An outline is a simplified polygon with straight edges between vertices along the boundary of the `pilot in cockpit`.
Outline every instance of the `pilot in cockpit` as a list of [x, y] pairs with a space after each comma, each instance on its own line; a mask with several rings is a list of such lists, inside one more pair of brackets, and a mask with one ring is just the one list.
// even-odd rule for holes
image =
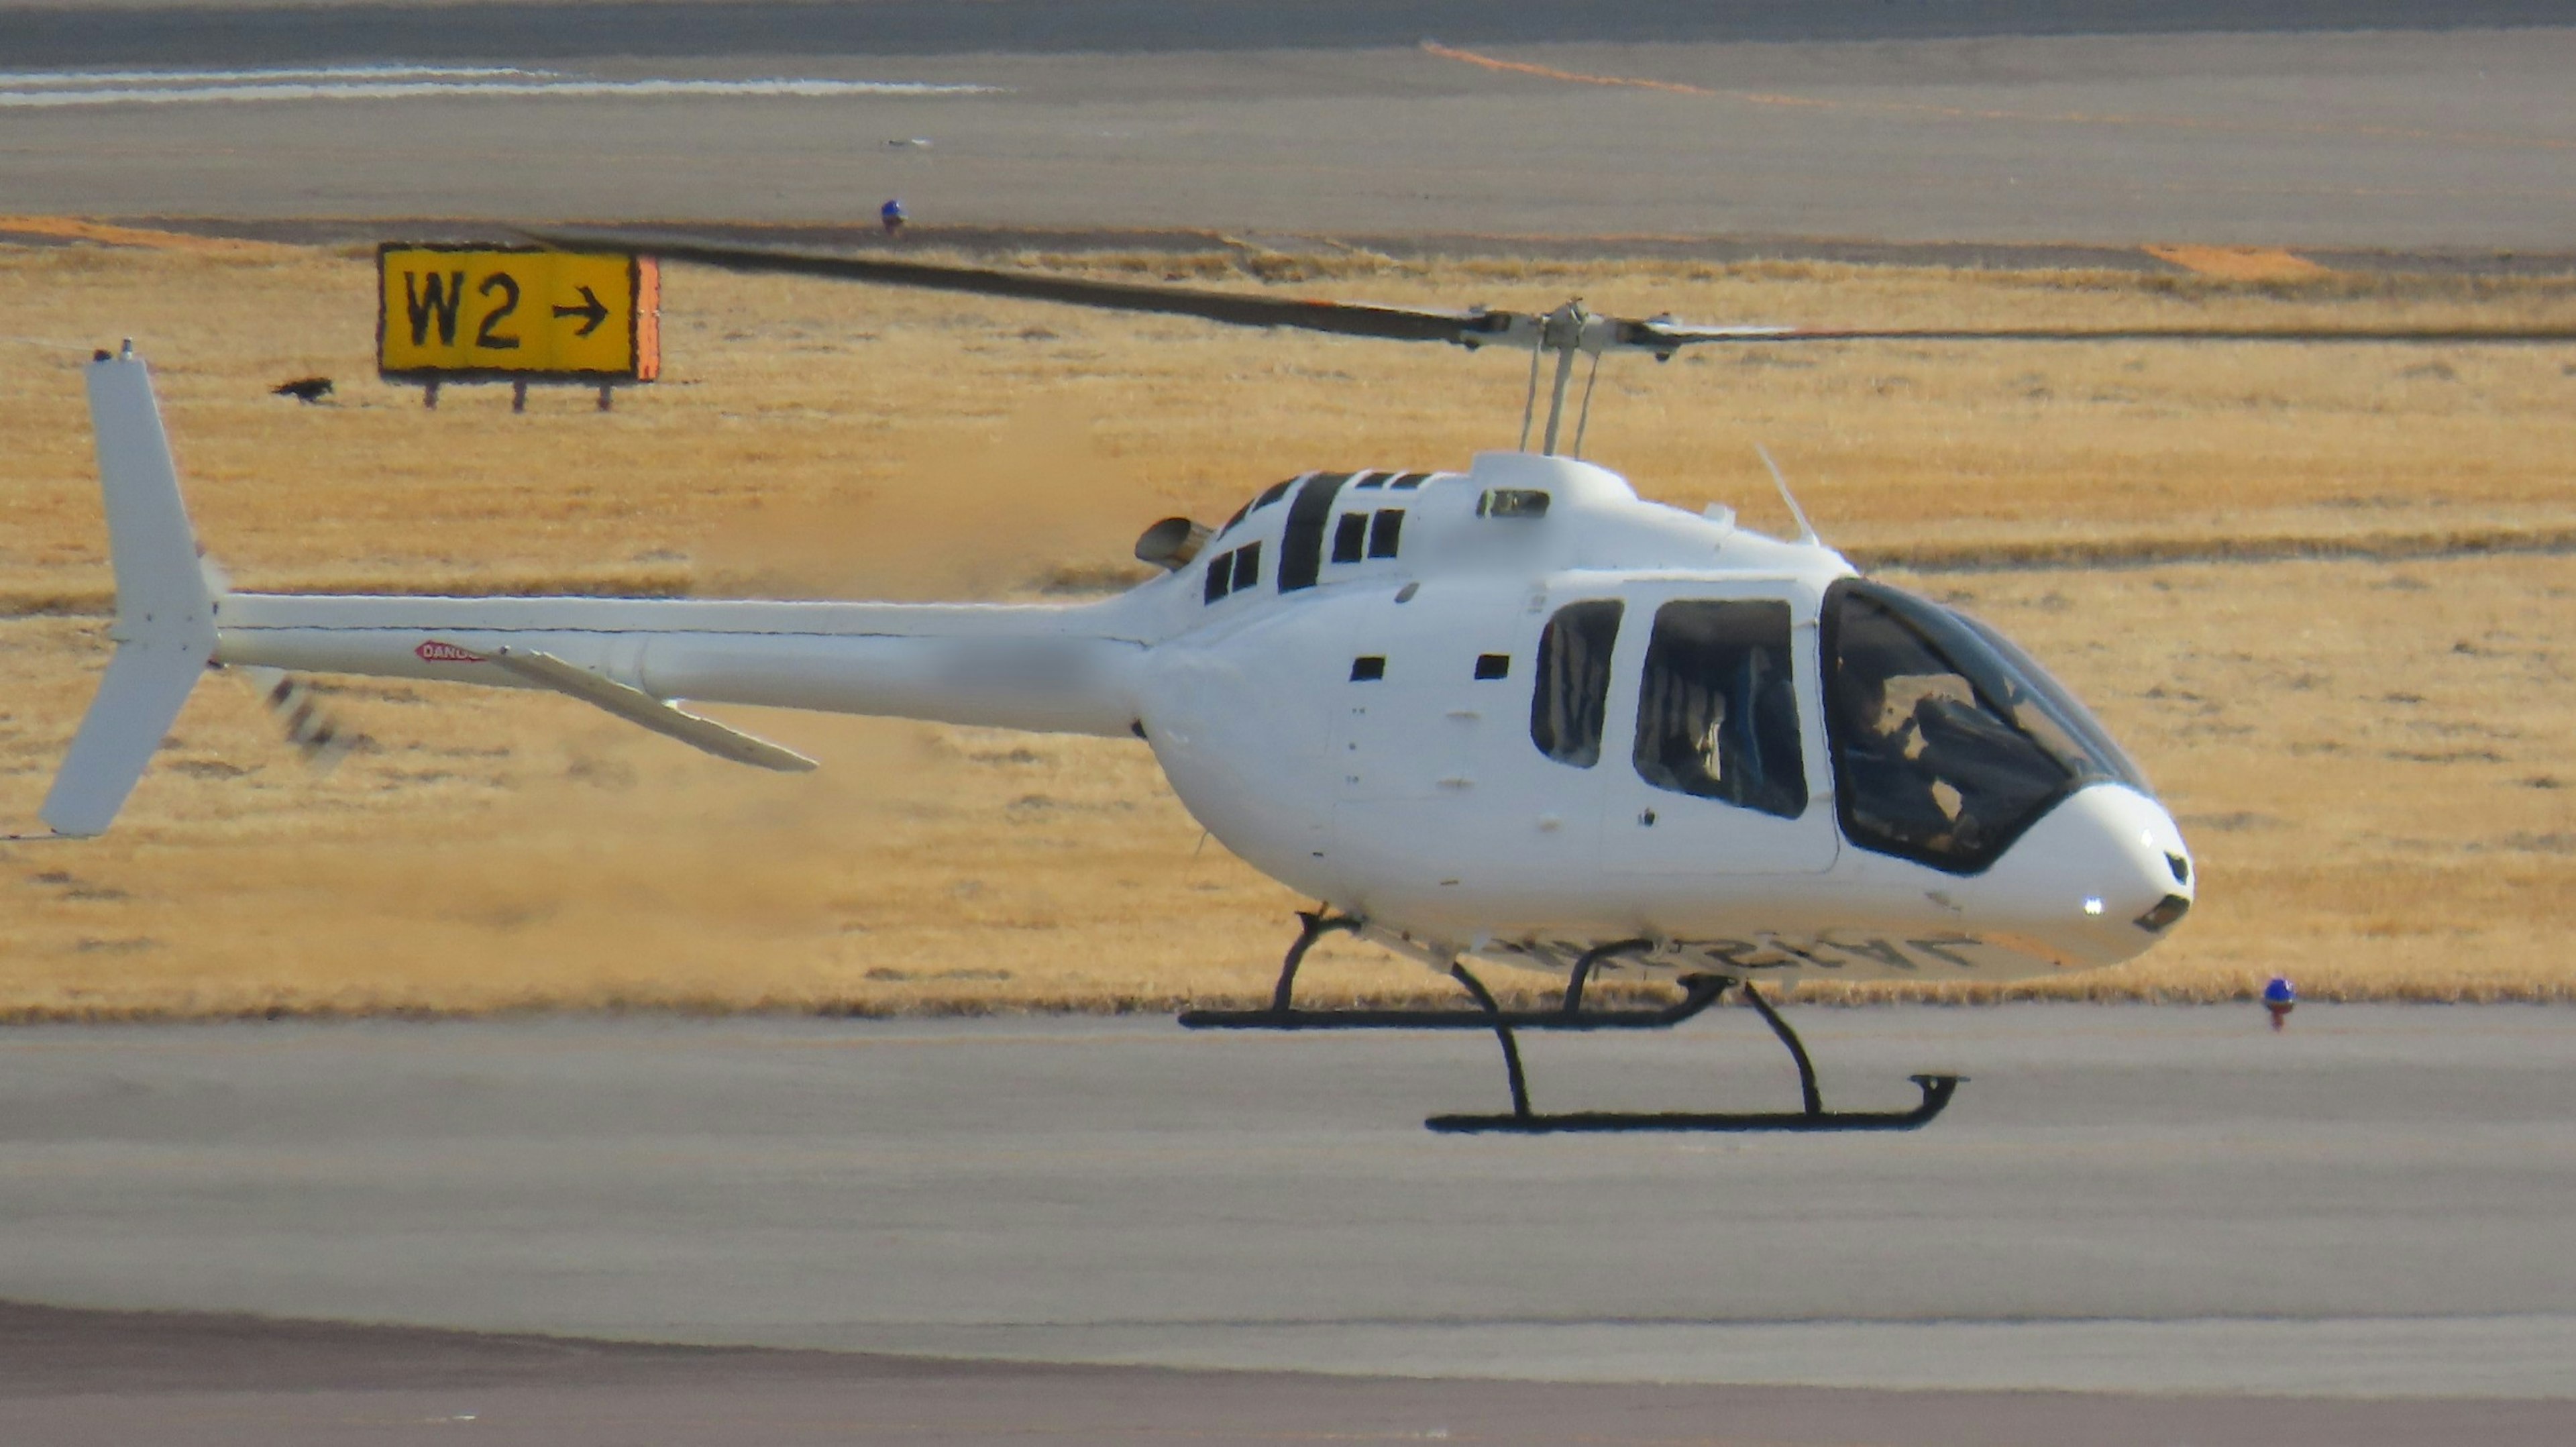
[[1913, 708], [1900, 712], [1889, 707], [1887, 679], [1866, 673], [1846, 679], [1847, 686], [1835, 690], [1842, 709], [1841, 763], [1848, 806], [1855, 817], [1883, 836], [1921, 847], [1946, 848], [1954, 821], [1952, 811], [1943, 807], [1934, 787], [1941, 782], [1923, 755], [1927, 741], [1919, 722], [1933, 695], [1919, 695]]
[[[2065, 773], [2026, 734], [1985, 708], [1968, 681], [1954, 674], [1871, 680], [1846, 692], [1844, 763], [1853, 783], [1855, 812], [1891, 836], [1934, 850], [1983, 848], [1990, 818], [2018, 818], [2058, 785]], [[1889, 684], [1911, 685], [1911, 706], [1890, 707]]]

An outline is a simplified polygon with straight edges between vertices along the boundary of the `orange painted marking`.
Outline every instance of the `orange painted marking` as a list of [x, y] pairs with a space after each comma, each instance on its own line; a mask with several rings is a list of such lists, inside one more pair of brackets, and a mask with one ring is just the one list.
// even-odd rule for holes
[[202, 236], [181, 232], [121, 226], [76, 217], [0, 215], [0, 235], [41, 236], [90, 241], [109, 245], [212, 254], [265, 255], [285, 249], [269, 243]]
[[2449, 132], [2370, 125], [2268, 124], [2183, 117], [2077, 112], [2033, 112], [1948, 106], [1913, 102], [1833, 100], [1787, 94], [1715, 89], [1687, 83], [1577, 72], [1525, 62], [1510, 61], [1425, 40], [1420, 47], [1428, 55], [1496, 71], [1570, 83], [1649, 90], [1730, 100], [1747, 104], [1850, 111], [1941, 119], [2140, 127], [2233, 134], [2302, 134], [2576, 151], [2576, 139], [2475, 132]]
[[1572, 83], [1640, 89], [1708, 97], [1722, 97], [1756, 103], [1816, 107], [1832, 106], [1834, 102], [1796, 96], [1736, 91], [1722, 91], [1686, 83], [1575, 72], [1531, 63], [1509, 61], [1447, 46], [1427, 40], [1420, 44], [1425, 52], [1439, 58], [1462, 62], [1499, 72], [1520, 74]]
[[2142, 247], [2150, 255], [2199, 274], [2232, 280], [2285, 280], [2329, 274], [2329, 269], [2313, 261], [2278, 248], [2173, 244]]

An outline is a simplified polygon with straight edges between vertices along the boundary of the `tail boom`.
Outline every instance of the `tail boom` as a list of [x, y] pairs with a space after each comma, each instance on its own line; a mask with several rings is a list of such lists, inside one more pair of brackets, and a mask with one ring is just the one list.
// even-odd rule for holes
[[930, 605], [571, 598], [453, 598], [234, 594], [226, 600], [214, 654], [217, 663], [508, 687], [548, 686], [497, 661], [507, 655], [547, 654], [653, 699], [758, 705], [1042, 731], [1124, 735], [1136, 720], [1133, 679], [1144, 645], [1115, 627], [1100, 605]]
[[111, 824], [208, 664], [555, 690], [722, 757], [780, 770], [812, 767], [804, 756], [674, 706], [676, 700], [773, 706], [1041, 731], [1123, 735], [1138, 726], [1137, 686], [1147, 642], [1118, 601], [1073, 605], [935, 605], [810, 602], [243, 594], [226, 591], [201, 563], [147, 369], [128, 347], [119, 355], [100, 352], [86, 373], [118, 596], [114, 657], [40, 813], [59, 836], [96, 836]]

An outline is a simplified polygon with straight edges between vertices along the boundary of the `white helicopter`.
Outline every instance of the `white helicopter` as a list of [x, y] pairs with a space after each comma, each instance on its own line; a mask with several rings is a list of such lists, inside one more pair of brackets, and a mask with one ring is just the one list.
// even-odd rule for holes
[[[117, 588], [114, 658], [40, 813], [59, 836], [106, 830], [199, 677], [212, 666], [552, 689], [721, 757], [769, 769], [811, 770], [814, 760], [679, 706], [730, 703], [1144, 739], [1184, 803], [1213, 836], [1264, 873], [1313, 898], [1266, 1009], [1185, 1013], [1191, 1028], [1493, 1029], [1505, 1054], [1511, 1111], [1428, 1121], [1452, 1131], [1912, 1129], [1944, 1109], [1960, 1078], [1919, 1074], [1920, 1104], [1900, 1112], [1827, 1112], [1804, 1046], [1752, 982], [1809, 979], [2003, 980], [2120, 963], [2150, 948], [2187, 914], [2198, 886], [2188, 845], [2138, 769], [2080, 702], [1991, 626], [1860, 574], [1806, 525], [1789, 541], [1640, 499], [1622, 478], [1559, 449], [1574, 359], [1611, 353], [1860, 340], [2569, 342], [2576, 330], [1808, 330], [1615, 319], [1570, 304], [1545, 314], [1354, 305], [630, 235], [545, 237], [742, 270], [801, 273], [1376, 337], [1531, 350], [1526, 450], [1545, 356], [1556, 358], [1540, 449], [1479, 454], [1466, 470], [1309, 471], [1263, 489], [1220, 527], [1171, 517], [1145, 530], [1135, 554], [1166, 573], [1103, 601], [1047, 605], [281, 595], [229, 591], [201, 563], [143, 360], [100, 350], [87, 373]], [[1532, 1107], [1514, 1032], [1669, 1027], [1702, 1011], [1736, 989], [1792, 1052], [1804, 1099], [1795, 1113], [1538, 1113]], [[1330, 931], [1347, 931], [1450, 974], [1475, 1002], [1461, 1010], [1315, 1010], [1292, 1001], [1299, 962]], [[1545, 970], [1565, 980], [1561, 1004], [1505, 1011], [1471, 966]], [[1680, 987], [1668, 1007], [1586, 1008], [1587, 981], [1611, 967]]]

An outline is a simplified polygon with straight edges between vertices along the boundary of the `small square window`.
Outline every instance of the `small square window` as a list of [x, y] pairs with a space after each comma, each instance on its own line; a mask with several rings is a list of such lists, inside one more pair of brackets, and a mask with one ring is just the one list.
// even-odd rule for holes
[[1235, 551], [1232, 573], [1232, 591], [1243, 591], [1256, 586], [1259, 580], [1260, 542], [1252, 542]]
[[1367, 555], [1372, 558], [1392, 558], [1398, 555], [1401, 532], [1405, 514], [1400, 508], [1376, 511], [1370, 530]]
[[1349, 676], [1351, 681], [1378, 681], [1384, 679], [1386, 663], [1384, 656], [1358, 656], [1353, 661]]
[[1505, 679], [1509, 676], [1511, 659], [1509, 654], [1488, 653], [1479, 655], [1476, 663], [1474, 675], [1475, 679], [1481, 681]]
[[1204, 603], [1211, 604], [1225, 597], [1230, 590], [1234, 557], [1231, 552], [1213, 557], [1208, 564], [1204, 590]]
[[1339, 518], [1332, 548], [1332, 561], [1336, 563], [1350, 563], [1360, 561], [1365, 554], [1369, 524], [1367, 515], [1359, 513], [1345, 513]]

